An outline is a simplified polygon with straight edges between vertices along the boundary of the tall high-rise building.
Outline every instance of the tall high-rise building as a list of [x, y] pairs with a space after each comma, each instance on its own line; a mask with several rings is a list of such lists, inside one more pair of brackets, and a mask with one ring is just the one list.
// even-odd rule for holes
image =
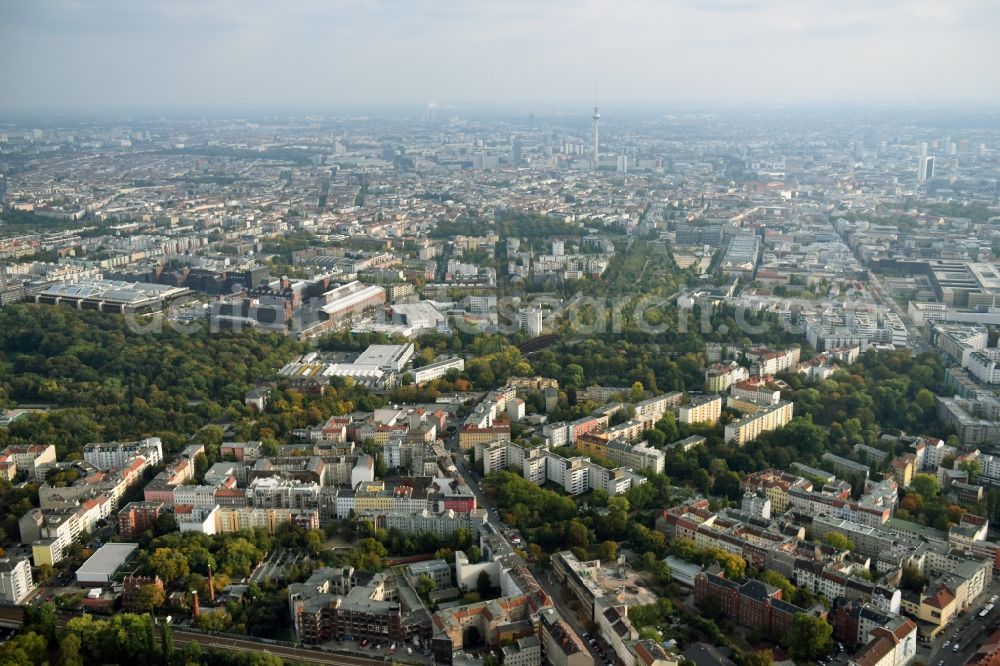
[[927, 165], [926, 160], [928, 153], [928, 146], [927, 142], [921, 142], [919, 147], [918, 166], [918, 171], [917, 178], [918, 182], [923, 182], [927, 179], [926, 170]]
[[531, 337], [536, 337], [542, 334], [543, 326], [543, 314], [541, 309], [536, 308], [521, 311], [521, 328]]
[[515, 164], [521, 164], [523, 161], [523, 145], [521, 139], [515, 138], [512, 145], [512, 162]]
[[932, 156], [921, 156], [918, 168], [918, 182], [925, 182], [926, 180], [933, 179], [934, 177], [935, 158]]

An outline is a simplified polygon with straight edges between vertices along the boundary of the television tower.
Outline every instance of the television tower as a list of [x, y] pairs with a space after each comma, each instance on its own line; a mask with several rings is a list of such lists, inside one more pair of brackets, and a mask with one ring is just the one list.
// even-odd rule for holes
[[594, 142], [593, 151], [594, 169], [596, 172], [599, 168], [599, 127], [600, 115], [597, 102], [597, 87], [595, 83], [595, 99], [593, 115], [592, 117], [594, 122]]

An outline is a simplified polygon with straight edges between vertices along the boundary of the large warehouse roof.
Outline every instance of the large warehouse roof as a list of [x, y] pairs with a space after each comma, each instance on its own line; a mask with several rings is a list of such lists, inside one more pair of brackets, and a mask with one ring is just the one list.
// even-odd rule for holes
[[113, 576], [138, 548], [138, 544], [132, 543], [108, 543], [99, 548], [76, 572], [78, 581], [95, 580], [104, 580]]

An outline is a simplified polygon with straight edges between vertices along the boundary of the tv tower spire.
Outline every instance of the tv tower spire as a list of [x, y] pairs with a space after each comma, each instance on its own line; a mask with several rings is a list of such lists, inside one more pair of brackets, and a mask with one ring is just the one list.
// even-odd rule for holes
[[599, 128], [600, 114], [598, 109], [597, 94], [597, 85], [595, 81], [595, 92], [593, 117], [594, 127], [594, 134], [593, 157], [594, 169], [596, 172], [599, 168]]

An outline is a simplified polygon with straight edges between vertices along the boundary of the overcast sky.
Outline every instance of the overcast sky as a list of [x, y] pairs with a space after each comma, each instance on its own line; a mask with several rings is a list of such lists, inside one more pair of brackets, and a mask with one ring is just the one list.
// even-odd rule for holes
[[1000, 98], [1000, 2], [989, 0], [106, 0], [0, 0], [0, 111], [40, 110], [285, 109], [325, 111], [397, 105], [500, 104], [530, 108], [558, 105], [574, 108], [591, 104], [596, 79], [603, 107], [713, 102], [740, 103], [849, 102], [947, 104]]

